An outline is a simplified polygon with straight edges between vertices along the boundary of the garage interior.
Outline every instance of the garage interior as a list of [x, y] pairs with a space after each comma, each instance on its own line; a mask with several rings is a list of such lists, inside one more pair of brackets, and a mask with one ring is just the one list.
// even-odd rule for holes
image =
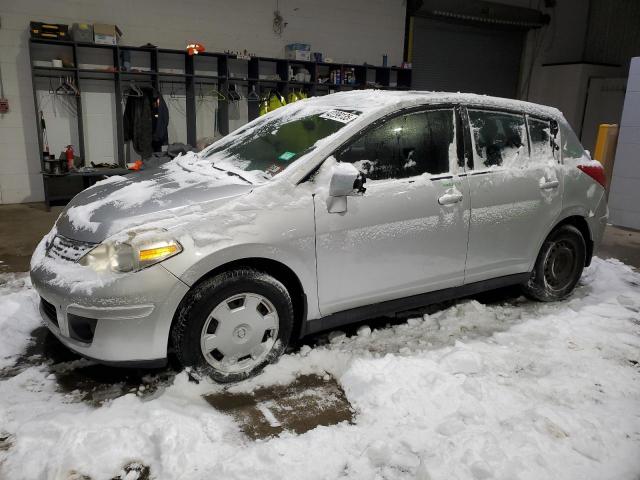
[[[431, 480], [442, 478], [529, 478], [525, 465], [537, 464], [551, 478], [605, 478], [579, 476], [583, 464], [567, 462], [565, 476], [550, 459], [571, 452], [592, 465], [594, 473], [608, 461], [621, 465], [611, 478], [637, 480], [640, 466], [626, 443], [615, 453], [620, 424], [608, 431], [599, 425], [594, 404], [630, 414], [640, 371], [636, 347], [640, 306], [632, 297], [638, 293], [640, 265], [640, 0], [241, 0], [134, 0], [0, 0], [0, 305], [6, 306], [6, 318], [22, 320], [24, 304], [38, 308], [28, 275], [32, 254], [74, 195], [109, 177], [139, 174], [190, 150], [196, 153], [270, 111], [307, 98], [357, 90], [463, 92], [522, 100], [560, 109], [591, 157], [604, 165], [610, 218], [590, 272], [613, 265], [602, 279], [591, 272], [579, 293], [560, 307], [534, 307], [508, 288], [391, 317], [383, 317], [301, 340], [273, 372], [247, 386], [206, 390], [206, 381], [170, 366], [150, 371], [102, 367], [67, 350], [43, 327], [18, 333], [29, 338], [28, 347], [0, 366], [0, 474], [19, 471], [12, 459], [19, 435], [8, 427], [19, 415], [2, 411], [3, 399], [46, 420], [46, 402], [60, 400], [71, 430], [59, 438], [36, 422], [25, 435], [40, 436], [51, 445], [37, 461], [58, 447], [66, 452], [90, 447], [100, 453], [91, 459], [71, 454], [40, 469], [26, 463], [22, 478], [61, 478], [67, 480], [197, 478], [207, 469], [185, 470], [196, 458], [229, 478], [299, 478], [305, 461], [316, 462], [308, 478], [387, 478]], [[428, 432], [440, 435], [428, 441], [416, 433], [400, 447], [386, 438], [411, 426], [412, 418], [394, 418], [398, 428], [368, 417], [368, 429], [343, 448], [333, 428], [357, 427], [363, 412], [405, 403], [416, 391], [380, 381], [396, 361], [400, 379], [415, 374], [422, 388], [436, 392], [437, 404], [415, 403], [414, 412], [457, 409]], [[544, 376], [555, 372], [545, 360], [546, 337], [555, 337], [563, 350], [548, 357], [562, 361], [567, 376], [592, 388], [574, 395], [589, 403], [583, 419], [568, 418], [570, 388], [556, 378], [544, 385]], [[479, 403], [488, 399], [514, 416], [495, 422], [513, 435], [479, 439], [460, 433], [481, 428]], [[554, 318], [583, 319], [605, 332], [598, 320], [633, 322], [633, 335], [616, 324], [611, 333], [626, 352], [624, 356], [590, 330], [585, 341], [576, 322], [564, 328]], [[582, 371], [588, 351], [632, 370], [621, 384], [605, 381], [610, 371], [605, 364], [594, 379]], [[504, 407], [500, 389], [523, 380], [530, 382], [515, 396], [527, 406], [516, 413]], [[479, 337], [501, 352], [514, 353], [494, 361], [466, 348]], [[415, 353], [430, 365], [442, 361], [453, 373], [446, 384], [440, 372], [400, 361]], [[118, 447], [120, 433], [136, 440], [139, 451], [109, 456], [104, 441]], [[545, 455], [529, 452], [528, 428], [552, 438]], [[547, 404], [527, 404], [540, 385], [561, 393]], [[359, 362], [380, 361], [379, 370], [352, 373], [351, 354]], [[525, 453], [513, 463], [495, 446], [505, 441]], [[621, 289], [615, 309], [599, 295], [608, 284]], [[464, 450], [459, 458], [443, 458], [436, 452], [443, 444]], [[529, 320], [540, 325], [522, 337], [525, 348], [511, 340]], [[484, 367], [498, 371], [489, 388], [478, 379]], [[46, 399], [14, 396], [12, 387], [48, 395]], [[215, 453], [188, 450], [184, 444], [225, 447]], [[190, 411], [195, 398], [204, 399], [190, 418], [166, 419]], [[334, 445], [327, 457], [314, 441], [326, 434], [320, 445]], [[205, 408], [230, 416], [207, 420]], [[463, 401], [447, 399], [455, 389], [465, 391]], [[357, 449], [359, 453], [346, 461], [338, 453]], [[14, 340], [13, 333], [0, 339], [3, 348]], [[428, 355], [439, 349], [447, 352], [436, 360]], [[514, 369], [506, 376], [498, 369], [504, 364]], [[361, 393], [369, 388], [376, 393], [373, 400]], [[163, 459], [172, 449], [180, 459]], [[89, 433], [76, 426], [75, 422], [90, 425]], [[505, 470], [486, 467], [502, 461]], [[298, 370], [291, 366], [297, 360], [306, 363]]]
[[[284, 2], [275, 9], [267, 2], [242, 2], [232, 5], [192, 1], [191, 10], [212, 13], [194, 18], [170, 2], [137, 3], [125, 12], [92, 2], [41, 2], [34, 0], [3, 6], [0, 11], [1, 73], [7, 110], [0, 114], [0, 140], [3, 160], [0, 164], [0, 206], [4, 253], [0, 271], [24, 271], [32, 249], [72, 196], [105, 176], [124, 174], [140, 159], [172, 150], [200, 149], [260, 115], [265, 102], [277, 97], [313, 96], [364, 88], [466, 92], [527, 100], [560, 108], [588, 150], [594, 153], [599, 124], [618, 124], [617, 155], [609, 155], [611, 231], [616, 227], [640, 229], [637, 123], [639, 76], [634, 74], [632, 58], [640, 52], [640, 34], [634, 26], [640, 15], [640, 4], [631, 0], [618, 0], [614, 9], [607, 0], [513, 0], [500, 2], [427, 0], [334, 3], [320, 7], [313, 2]], [[164, 100], [167, 117], [162, 144], [138, 146], [126, 118], [127, 103], [141, 92], [140, 87], [156, 90]], [[30, 33], [30, 21], [68, 26], [65, 39]], [[286, 47], [302, 40], [308, 48], [299, 61]], [[94, 44], [94, 25], [107, 29], [106, 44]], [[199, 44], [206, 49], [199, 55], [189, 55], [187, 44]], [[73, 171], [65, 172], [68, 155], [73, 158]], [[621, 238], [637, 241], [633, 230]], [[19, 237], [19, 253], [10, 249]], [[378, 19], [386, 18], [383, 29]]]

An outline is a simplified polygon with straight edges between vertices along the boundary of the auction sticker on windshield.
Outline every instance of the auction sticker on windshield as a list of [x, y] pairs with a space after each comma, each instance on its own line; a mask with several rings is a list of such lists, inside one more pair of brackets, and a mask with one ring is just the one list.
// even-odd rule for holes
[[345, 124], [350, 122], [356, 119], [358, 115], [349, 112], [338, 110], [330, 110], [319, 116], [321, 118], [328, 119], [337, 121]]

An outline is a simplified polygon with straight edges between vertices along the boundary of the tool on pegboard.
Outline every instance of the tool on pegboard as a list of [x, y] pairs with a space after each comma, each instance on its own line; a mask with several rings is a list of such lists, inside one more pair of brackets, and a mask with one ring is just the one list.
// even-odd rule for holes
[[50, 154], [47, 134], [46, 123], [44, 117], [43, 111], [41, 110], [39, 111], [40, 119], [40, 126], [42, 134], [43, 155], [48, 159]]
[[0, 70], [0, 114], [4, 114], [8, 113], [9, 109], [9, 104], [8, 99], [5, 98], [3, 85], [1, 68]]

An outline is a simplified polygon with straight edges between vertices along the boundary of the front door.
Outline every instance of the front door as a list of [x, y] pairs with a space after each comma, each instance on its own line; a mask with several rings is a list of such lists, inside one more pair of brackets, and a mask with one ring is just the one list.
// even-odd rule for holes
[[322, 315], [463, 284], [470, 208], [467, 179], [458, 176], [459, 160], [456, 132], [456, 113], [452, 107], [401, 114], [382, 122], [358, 137], [335, 155], [337, 161], [353, 163], [367, 177], [366, 192], [360, 196], [350, 196], [347, 200], [347, 211], [343, 213], [328, 213], [326, 194], [315, 194], [316, 243], [319, 307]]
[[558, 218], [562, 205], [562, 186], [561, 171], [549, 120], [540, 119], [517, 113], [475, 109], [468, 107], [469, 145], [473, 153], [467, 169], [470, 189], [471, 213], [465, 284], [497, 277], [528, 272], [532, 267], [540, 245]]

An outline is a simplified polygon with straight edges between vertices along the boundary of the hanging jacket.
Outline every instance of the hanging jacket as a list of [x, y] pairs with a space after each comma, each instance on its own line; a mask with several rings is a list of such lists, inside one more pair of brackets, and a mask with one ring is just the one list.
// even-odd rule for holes
[[163, 145], [168, 145], [168, 133], [169, 113], [168, 108], [161, 94], [159, 92], [154, 102], [153, 133], [153, 151], [157, 152], [160, 151]]
[[159, 151], [163, 145], [168, 144], [168, 109], [162, 97], [152, 87], [141, 87], [142, 96], [128, 96], [123, 118], [124, 142], [132, 141], [133, 148], [143, 159], [149, 158], [154, 151]]

